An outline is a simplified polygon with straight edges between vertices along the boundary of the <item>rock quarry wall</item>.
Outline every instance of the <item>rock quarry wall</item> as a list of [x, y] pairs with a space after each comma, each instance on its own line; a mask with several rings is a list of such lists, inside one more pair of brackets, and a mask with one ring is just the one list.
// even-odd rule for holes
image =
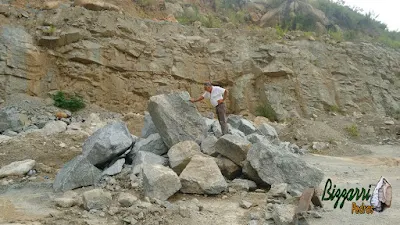
[[[11, 8], [0, 10], [0, 98], [6, 100], [8, 95], [21, 92], [43, 97], [50, 91], [59, 90], [78, 93], [91, 102], [111, 110], [126, 112], [142, 112], [146, 110], [150, 96], [179, 89], [186, 91], [195, 97], [202, 93], [202, 82], [208, 79], [229, 89], [231, 94], [228, 105], [231, 113], [240, 113], [253, 112], [258, 105], [271, 104], [280, 119], [296, 116], [307, 116], [334, 106], [343, 110], [370, 113], [389, 114], [400, 110], [400, 52], [393, 49], [367, 43], [334, 43], [330, 41], [310, 41], [295, 37], [291, 40], [270, 42], [265, 41], [266, 32], [214, 29], [192, 26], [184, 26], [174, 23], [135, 19], [122, 12], [112, 11], [91, 11], [84, 8], [64, 5], [54, 10], [15, 10]], [[205, 102], [198, 104], [200, 111], [214, 111], [210, 105]]]

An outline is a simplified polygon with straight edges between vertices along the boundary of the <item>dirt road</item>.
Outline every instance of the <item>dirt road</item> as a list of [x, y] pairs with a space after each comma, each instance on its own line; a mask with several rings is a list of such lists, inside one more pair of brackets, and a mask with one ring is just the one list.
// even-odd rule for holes
[[[326, 181], [329, 177], [338, 188], [368, 188], [370, 184], [375, 185], [382, 175], [391, 183], [393, 190], [393, 194], [392, 207], [380, 213], [357, 215], [351, 214], [351, 202], [345, 202], [343, 208], [333, 208], [334, 201], [324, 201], [324, 208], [328, 210], [322, 214], [322, 218], [318, 219], [312, 219], [309, 221], [311, 225], [334, 225], [339, 224], [343, 225], [368, 224], [397, 224], [400, 217], [400, 208], [399, 204], [400, 194], [400, 146], [364, 146], [374, 152], [370, 155], [366, 155], [358, 157], [336, 157], [317, 155], [307, 155], [303, 158], [310, 163], [317, 166], [323, 170], [326, 176], [320, 187], [323, 192]], [[56, 211], [50, 198], [53, 196], [50, 183], [33, 183], [28, 185], [6, 186], [0, 186], [0, 224], [12, 222], [28, 223], [54, 213]], [[185, 221], [185, 223], [194, 224], [217, 224], [235, 224], [240, 225], [249, 223], [249, 212], [257, 212], [262, 219], [262, 211], [265, 205], [265, 194], [261, 193], [249, 193], [244, 197], [238, 193], [233, 195], [229, 194], [227, 198], [215, 197], [209, 197], [185, 195], [178, 196], [178, 198], [186, 198], [189, 200], [196, 197], [206, 210], [202, 213]], [[238, 202], [242, 198], [258, 205], [250, 210], [240, 208]], [[264, 224], [261, 219], [258, 224]], [[180, 225], [183, 221], [176, 221]], [[361, 205], [360, 200], [356, 204]]]

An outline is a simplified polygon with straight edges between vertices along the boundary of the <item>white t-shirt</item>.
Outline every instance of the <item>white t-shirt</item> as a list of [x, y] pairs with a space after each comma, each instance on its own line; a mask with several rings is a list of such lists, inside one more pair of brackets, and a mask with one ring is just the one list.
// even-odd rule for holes
[[224, 96], [225, 89], [218, 86], [213, 86], [212, 89], [211, 93], [206, 91], [203, 95], [204, 98], [209, 99], [210, 99], [211, 104], [215, 107], [218, 105], [218, 100], [223, 99], [223, 94]]

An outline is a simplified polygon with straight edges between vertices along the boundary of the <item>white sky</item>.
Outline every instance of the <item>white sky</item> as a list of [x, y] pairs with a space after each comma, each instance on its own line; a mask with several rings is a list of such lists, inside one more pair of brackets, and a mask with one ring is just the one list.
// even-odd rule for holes
[[400, 31], [400, 0], [343, 0], [347, 3], [345, 4], [351, 6], [356, 6], [363, 9], [365, 13], [371, 11], [375, 13], [375, 15], [379, 15], [377, 19], [378, 20], [388, 25], [389, 30], [396, 30]]

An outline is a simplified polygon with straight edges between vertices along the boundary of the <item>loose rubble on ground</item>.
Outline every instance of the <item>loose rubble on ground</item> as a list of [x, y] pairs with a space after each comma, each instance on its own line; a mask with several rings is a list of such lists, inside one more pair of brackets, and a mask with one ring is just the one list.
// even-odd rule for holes
[[[191, 196], [219, 196], [225, 199], [235, 194], [242, 196], [237, 203], [239, 207], [248, 210], [261, 207], [264, 211], [263, 216], [250, 214], [249, 224], [291, 224], [295, 221], [305, 221], [308, 215], [320, 215], [322, 205], [299, 208], [301, 204], [310, 206], [311, 200], [303, 196], [308, 187], [317, 187], [325, 176], [321, 170], [305, 162], [300, 156], [307, 151], [290, 142], [281, 142], [274, 127], [267, 123], [256, 124], [241, 116], [233, 115], [228, 116], [229, 134], [222, 135], [219, 123], [215, 120], [202, 116], [193, 104], [188, 101], [190, 97], [187, 92], [175, 92], [170, 94], [157, 95], [150, 98], [148, 110], [145, 114], [141, 138], [131, 134], [125, 122], [118, 118], [102, 123], [101, 127], [83, 128], [86, 121], [76, 121], [71, 117], [61, 120], [55, 119], [27, 132], [17, 113], [13, 113], [8, 109], [3, 109], [2, 123], [3, 141], [8, 143], [4, 131], [21, 132], [16, 135], [27, 135], [31, 132], [46, 136], [55, 133], [72, 131], [86, 133], [81, 152], [59, 169], [52, 185], [57, 197], [53, 199], [54, 205], [61, 213], [41, 221], [45, 224], [65, 224], [75, 216], [84, 219], [96, 218], [111, 224], [157, 224], [161, 223], [174, 224], [172, 217], [188, 218], [207, 209], [195, 198], [188, 202], [170, 200], [179, 193]], [[0, 176], [5, 184], [7, 178], [18, 176], [32, 177], [44, 171], [36, 165], [35, 160], [16, 161], [0, 169]], [[262, 195], [266, 202], [263, 207], [245, 198], [247, 192]], [[39, 122], [29, 126], [37, 126]]]

